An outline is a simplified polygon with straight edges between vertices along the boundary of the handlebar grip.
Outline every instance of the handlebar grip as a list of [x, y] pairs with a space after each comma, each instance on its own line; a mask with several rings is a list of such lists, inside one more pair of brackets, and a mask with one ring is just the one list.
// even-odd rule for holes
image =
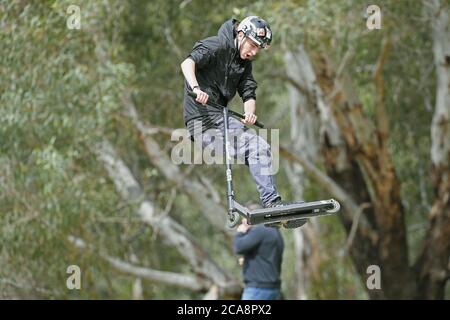
[[197, 99], [197, 94], [193, 91], [188, 90], [188, 95], [195, 99], [196, 97]]

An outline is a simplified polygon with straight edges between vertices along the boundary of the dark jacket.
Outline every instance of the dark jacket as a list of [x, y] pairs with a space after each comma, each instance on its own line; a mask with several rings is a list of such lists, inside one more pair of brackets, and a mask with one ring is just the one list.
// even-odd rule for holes
[[[244, 102], [250, 99], [256, 99], [256, 90], [257, 84], [252, 75], [252, 64], [250, 60], [241, 60], [235, 41], [236, 34], [235, 25], [238, 21], [234, 19], [230, 19], [223, 24], [220, 28], [217, 36], [209, 37], [197, 42], [188, 57], [196, 63], [195, 72], [197, 80], [202, 91], [206, 92], [209, 96], [209, 100], [224, 106], [234, 97], [237, 91]], [[213, 108], [207, 107], [197, 103], [193, 98], [187, 95], [187, 90], [191, 90], [186, 80], [185, 82], [184, 109], [184, 119], [186, 124], [191, 120], [195, 119], [203, 122], [203, 131], [214, 126], [214, 123], [221, 117], [222, 113]]]
[[249, 229], [246, 234], [238, 233], [235, 238], [234, 247], [235, 253], [244, 255], [243, 276], [244, 283], [248, 287], [271, 288], [280, 288], [281, 284], [280, 276], [284, 243], [281, 233], [277, 228], [266, 227], [261, 225], [257, 225]]

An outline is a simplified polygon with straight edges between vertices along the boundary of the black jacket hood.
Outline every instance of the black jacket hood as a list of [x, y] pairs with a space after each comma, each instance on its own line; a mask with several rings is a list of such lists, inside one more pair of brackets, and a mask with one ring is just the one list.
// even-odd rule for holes
[[233, 18], [233, 19], [228, 20], [222, 24], [218, 31], [218, 36], [223, 39], [225, 39], [227, 43], [230, 47], [235, 48], [236, 26], [239, 22], [239, 21]]

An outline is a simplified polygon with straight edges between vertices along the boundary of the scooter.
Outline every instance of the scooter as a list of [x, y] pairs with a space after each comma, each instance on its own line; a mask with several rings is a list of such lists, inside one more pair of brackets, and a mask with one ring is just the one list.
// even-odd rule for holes
[[[234, 195], [232, 180], [232, 169], [230, 149], [229, 132], [229, 126], [228, 117], [231, 116], [239, 120], [245, 118], [245, 116], [226, 107], [209, 100], [206, 104], [211, 107], [221, 111], [223, 113], [224, 129], [225, 157], [226, 170], [227, 190], [228, 219], [227, 226], [233, 229], [239, 222], [240, 215], [247, 220], [247, 223], [251, 225], [264, 224], [268, 225], [281, 222], [282, 223], [293, 220], [306, 219], [314, 217], [335, 214], [340, 210], [340, 206], [339, 202], [333, 199], [289, 204], [276, 207], [266, 208], [251, 210], [237, 202]], [[264, 123], [257, 121], [253, 124], [260, 128], [264, 128]], [[188, 95], [196, 99], [197, 95], [194, 91], [188, 91]]]

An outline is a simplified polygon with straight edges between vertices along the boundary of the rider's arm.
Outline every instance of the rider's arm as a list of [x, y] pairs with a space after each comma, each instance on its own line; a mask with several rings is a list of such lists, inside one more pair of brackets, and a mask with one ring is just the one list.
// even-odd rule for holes
[[[181, 64], [181, 68], [184, 76], [190, 87], [193, 88], [199, 85], [195, 73], [196, 68], [202, 68], [206, 67], [211, 64], [214, 59], [216, 53], [219, 49], [219, 41], [218, 37], [210, 37], [197, 42], [194, 46], [193, 50], [189, 55]], [[197, 95], [196, 101], [200, 103], [205, 104], [208, 99], [208, 95], [199, 88], [192, 89]]]
[[244, 124], [252, 124], [252, 125], [256, 122], [257, 118], [256, 114], [256, 101], [252, 98], [251, 98], [244, 103], [244, 111], [245, 119], [241, 120]]
[[244, 103], [244, 110], [245, 114], [251, 113], [254, 114], [256, 113], [256, 101], [252, 98], [248, 100]]
[[246, 67], [246, 68], [238, 84], [237, 90], [245, 105], [245, 102], [251, 99], [256, 100], [256, 93], [257, 83], [254, 79], [252, 73], [252, 65], [250, 62]]
[[208, 99], [208, 94], [207, 94], [200, 89], [198, 82], [195, 75], [195, 67], [196, 63], [191, 57], [187, 57], [181, 64], [181, 68], [184, 76], [189, 85], [197, 95], [196, 101], [202, 104], [206, 104]]
[[237, 90], [242, 99], [244, 103], [244, 113], [246, 117], [242, 122], [246, 124], [254, 124], [257, 118], [255, 114], [256, 112], [256, 92], [257, 84], [253, 77], [252, 72], [252, 66], [250, 63], [246, 68], [242, 77], [238, 85]]
[[181, 64], [181, 68], [184, 76], [190, 87], [193, 88], [199, 85], [195, 75], [195, 62], [191, 57], [187, 57]]
[[252, 230], [246, 233], [238, 233], [235, 238], [234, 243], [234, 250], [236, 254], [244, 254], [256, 248], [262, 240], [262, 234], [258, 229], [254, 228]]

